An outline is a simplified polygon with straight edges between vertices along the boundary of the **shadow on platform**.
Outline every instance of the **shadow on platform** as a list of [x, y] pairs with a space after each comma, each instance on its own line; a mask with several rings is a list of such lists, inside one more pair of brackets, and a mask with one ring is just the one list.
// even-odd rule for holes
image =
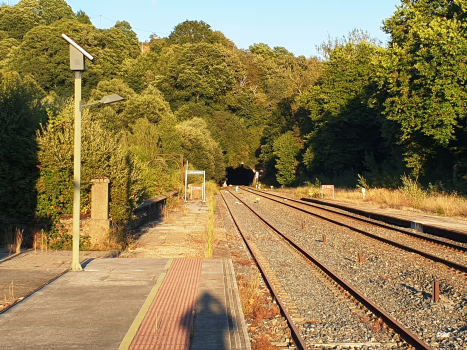
[[190, 330], [192, 337], [190, 350], [230, 350], [230, 332], [233, 332], [237, 326], [229, 313], [228, 313], [223, 304], [218, 298], [207, 292], [205, 292], [198, 301], [196, 307], [196, 312], [193, 324]]

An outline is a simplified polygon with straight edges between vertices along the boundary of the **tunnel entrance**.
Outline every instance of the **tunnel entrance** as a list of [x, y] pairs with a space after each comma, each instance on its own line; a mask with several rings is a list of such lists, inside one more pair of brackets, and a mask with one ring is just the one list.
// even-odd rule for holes
[[240, 165], [240, 166], [236, 168], [230, 167], [226, 169], [227, 171], [227, 185], [242, 185], [246, 186], [250, 185], [253, 181], [254, 175], [254, 171], [249, 168], [247, 168], [242, 165]]

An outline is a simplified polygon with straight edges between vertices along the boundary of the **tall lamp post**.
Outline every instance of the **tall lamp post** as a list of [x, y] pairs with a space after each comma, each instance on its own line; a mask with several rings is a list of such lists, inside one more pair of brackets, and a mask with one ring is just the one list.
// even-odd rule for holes
[[76, 271], [82, 270], [79, 260], [80, 221], [80, 195], [81, 173], [81, 113], [82, 107], [88, 106], [100, 103], [106, 104], [116, 102], [123, 100], [121, 96], [115, 94], [109, 96], [105, 96], [102, 100], [85, 105], [81, 105], [81, 100], [82, 72], [85, 71], [85, 57], [92, 61], [93, 57], [66, 35], [62, 33], [61, 37], [69, 43], [70, 53], [70, 68], [75, 74], [75, 112], [74, 149], [74, 189], [73, 212], [73, 253], [71, 270]]

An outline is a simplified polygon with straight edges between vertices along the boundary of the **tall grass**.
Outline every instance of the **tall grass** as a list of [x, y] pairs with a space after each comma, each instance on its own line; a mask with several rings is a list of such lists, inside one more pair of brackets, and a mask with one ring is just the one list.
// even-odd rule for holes
[[206, 257], [211, 258], [213, 254], [213, 245], [215, 237], [214, 234], [214, 223], [215, 219], [214, 215], [217, 202], [215, 199], [215, 195], [219, 193], [218, 185], [211, 181], [206, 182], [206, 199], [209, 210], [208, 214], [207, 233], [207, 240]]
[[23, 234], [24, 230], [18, 228], [12, 229], [14, 228], [10, 227], [9, 228], [5, 230], [5, 242], [4, 240], [5, 248], [6, 252], [10, 254], [20, 253], [21, 251], [21, 247], [23, 240]]
[[[424, 189], [414, 180], [408, 177], [402, 176], [403, 185], [397, 189], [373, 188], [367, 188], [364, 199], [360, 189], [351, 189], [335, 188], [335, 200], [351, 203], [372, 205], [382, 208], [391, 208], [416, 211], [432, 215], [451, 217], [456, 217], [460, 219], [467, 219], [467, 199], [455, 193], [436, 192]], [[284, 192], [283, 193], [295, 198], [310, 197], [320, 197], [320, 189], [316, 186], [305, 186], [297, 188], [280, 190]], [[329, 199], [333, 198], [328, 194], [325, 198]]]

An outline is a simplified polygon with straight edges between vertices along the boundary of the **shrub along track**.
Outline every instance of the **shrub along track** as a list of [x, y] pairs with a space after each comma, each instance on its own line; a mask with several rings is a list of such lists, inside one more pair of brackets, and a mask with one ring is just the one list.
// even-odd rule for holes
[[[284, 241], [284, 237], [262, 221], [245, 205], [240, 205], [240, 198], [229, 195], [223, 195], [226, 204], [251, 253], [255, 258], [272, 292], [288, 321], [297, 349], [308, 349], [332, 347], [348, 348], [354, 346], [374, 349], [397, 348], [406, 348], [411, 344], [418, 349], [431, 349], [429, 347], [377, 307], [367, 300], [322, 264], [298, 247], [294, 247]], [[401, 341], [400, 334], [405, 341]], [[397, 334], [392, 329], [397, 330]]]
[[[464, 349], [467, 344], [467, 290], [465, 274], [451, 268], [442, 263], [438, 263], [421, 256], [373, 239], [343, 225], [338, 225], [314, 216], [308, 215], [296, 209], [280, 205], [267, 199], [259, 200], [257, 194], [243, 192], [238, 195], [266, 220], [292, 239], [304, 250], [311, 252], [344, 278], [352, 282], [360, 292], [378, 304], [387, 312], [434, 348], [447, 349]], [[436, 302], [431, 301], [432, 284], [435, 279], [440, 282], [441, 301]], [[371, 227], [371, 232], [380, 235], [387, 234], [380, 232], [388, 229], [380, 226]], [[364, 263], [356, 261], [357, 253], [363, 253]], [[454, 252], [461, 260], [464, 253]], [[433, 245], [430, 249], [444, 250]], [[322, 241], [325, 234], [327, 243]]]

